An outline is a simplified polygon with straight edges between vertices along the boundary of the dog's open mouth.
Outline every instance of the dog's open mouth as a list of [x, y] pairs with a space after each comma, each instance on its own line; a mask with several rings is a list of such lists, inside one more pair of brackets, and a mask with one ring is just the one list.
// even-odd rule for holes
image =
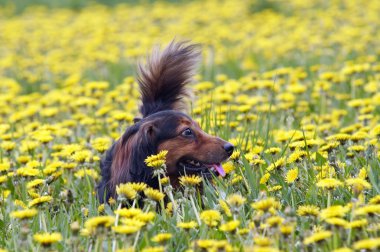
[[204, 176], [211, 176], [211, 173], [224, 177], [226, 174], [221, 164], [222, 163], [214, 163], [208, 164], [198, 161], [199, 160], [189, 159], [186, 158], [181, 160], [178, 163], [178, 167], [182, 169], [188, 174], [200, 174]]

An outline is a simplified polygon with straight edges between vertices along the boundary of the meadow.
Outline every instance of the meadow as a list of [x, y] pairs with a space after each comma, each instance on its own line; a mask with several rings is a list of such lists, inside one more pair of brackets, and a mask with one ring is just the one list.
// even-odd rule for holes
[[[94, 3], [77, 6], [30, 5], [20, 11], [17, 5], [0, 4], [0, 251], [249, 251], [262, 252], [291, 251], [380, 251], [380, 241], [380, 1], [347, 0], [321, 1], [290, 0], [226, 1], [207, 0], [187, 2], [149, 2], [103, 5]], [[205, 131], [234, 143], [236, 150], [223, 167], [228, 175], [204, 182], [201, 177], [182, 177], [183, 190], [173, 190], [165, 177], [161, 178], [162, 190], [154, 190], [143, 184], [126, 184], [119, 187], [119, 198], [99, 205], [95, 188], [100, 179], [99, 161], [107, 149], [138, 116], [139, 94], [136, 81], [136, 64], [143, 61], [155, 45], [165, 45], [174, 38], [190, 40], [202, 46], [202, 61], [192, 86], [193, 96], [188, 101], [190, 114], [197, 120]], [[166, 194], [169, 202], [162, 211], [157, 211]], [[162, 161], [157, 169], [162, 169], [165, 154], [155, 158]], [[201, 194], [195, 188], [203, 183], [205, 193]], [[140, 198], [144, 199], [144, 206], [138, 204]]]

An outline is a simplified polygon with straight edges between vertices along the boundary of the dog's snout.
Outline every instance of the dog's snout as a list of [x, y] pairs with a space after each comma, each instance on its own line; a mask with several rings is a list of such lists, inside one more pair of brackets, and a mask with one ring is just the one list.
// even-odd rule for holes
[[226, 152], [227, 152], [228, 156], [231, 156], [232, 152], [233, 154], [234, 149], [234, 145], [233, 145], [230, 143], [225, 143], [223, 147]]

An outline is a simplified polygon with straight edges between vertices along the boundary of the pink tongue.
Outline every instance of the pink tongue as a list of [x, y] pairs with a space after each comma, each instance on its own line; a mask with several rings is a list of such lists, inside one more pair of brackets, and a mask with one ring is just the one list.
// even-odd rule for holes
[[219, 162], [218, 164], [214, 164], [212, 165], [216, 170], [219, 174], [219, 176], [220, 174], [223, 178], [226, 174], [221, 164]]

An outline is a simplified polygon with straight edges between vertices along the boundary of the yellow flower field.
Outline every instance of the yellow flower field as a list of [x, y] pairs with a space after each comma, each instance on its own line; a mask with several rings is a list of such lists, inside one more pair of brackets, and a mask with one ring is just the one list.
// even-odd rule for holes
[[[174, 3], [170, 1], [127, 3], [114, 5], [86, 4], [82, 9], [52, 8], [30, 4], [23, 12], [15, 12], [15, 6], [0, 3], [0, 251], [258, 251], [380, 251], [380, 2], [356, 0], [312, 1], [291, 0], [223, 1], [208, 0]], [[226, 178], [216, 177], [211, 182], [195, 176], [181, 177], [182, 191], [172, 190], [164, 173], [166, 151], [147, 159], [146, 164], [154, 170], [160, 185], [158, 190], [141, 183], [120, 184], [117, 188], [118, 198], [101, 205], [97, 201], [95, 186], [101, 179], [99, 162], [105, 152], [138, 115], [139, 95], [135, 76], [137, 63], [143, 61], [155, 45], [165, 45], [174, 38], [199, 43], [202, 49], [202, 62], [192, 88], [194, 94], [189, 101], [189, 113], [197, 120], [205, 131], [230, 141], [238, 148], [223, 166], [227, 174]], [[203, 183], [205, 191], [201, 195], [196, 188]]]

